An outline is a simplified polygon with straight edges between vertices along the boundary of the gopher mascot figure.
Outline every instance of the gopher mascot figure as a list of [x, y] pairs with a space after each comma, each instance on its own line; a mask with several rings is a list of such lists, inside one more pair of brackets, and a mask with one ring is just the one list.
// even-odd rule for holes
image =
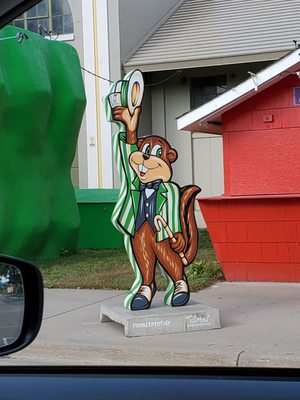
[[117, 123], [119, 127], [119, 132], [113, 135], [113, 147], [121, 182], [121, 188], [119, 198], [113, 213], [112, 220], [115, 227], [124, 234], [125, 247], [134, 271], [135, 281], [124, 303], [125, 307], [133, 311], [149, 308], [156, 292], [155, 273], [157, 261], [161, 271], [168, 281], [168, 285], [164, 300], [166, 304], [176, 307], [186, 305], [190, 297], [190, 292], [184, 268], [192, 262], [196, 256], [198, 245], [198, 233], [194, 213], [194, 201], [196, 196], [200, 191], [199, 187], [190, 185], [181, 188], [175, 183], [171, 181], [172, 175], [172, 164], [177, 160], [177, 153], [164, 138], [157, 136], [138, 137], [137, 133], [144, 87], [143, 77], [139, 70], [135, 70], [126, 75], [124, 79], [113, 84], [110, 89], [110, 93], [105, 99], [106, 112], [109, 121]]

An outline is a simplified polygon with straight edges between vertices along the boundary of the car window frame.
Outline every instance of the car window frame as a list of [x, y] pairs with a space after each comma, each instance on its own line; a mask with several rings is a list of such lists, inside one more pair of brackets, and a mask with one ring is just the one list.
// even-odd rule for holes
[[27, 10], [35, 5], [41, 1], [42, 0], [2, 0], [0, 6], [0, 29], [11, 22], [14, 19], [23, 13]]

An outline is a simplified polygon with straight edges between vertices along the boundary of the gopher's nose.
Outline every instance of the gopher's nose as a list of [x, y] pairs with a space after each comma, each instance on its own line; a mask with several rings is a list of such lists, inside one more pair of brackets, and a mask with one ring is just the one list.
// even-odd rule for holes
[[142, 155], [144, 160], [147, 160], [151, 157], [147, 154], [143, 153], [143, 155]]

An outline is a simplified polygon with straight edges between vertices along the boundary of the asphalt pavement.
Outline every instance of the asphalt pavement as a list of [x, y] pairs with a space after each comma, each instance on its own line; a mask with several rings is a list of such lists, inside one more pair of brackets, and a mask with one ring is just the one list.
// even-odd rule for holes
[[[99, 323], [100, 304], [122, 304], [126, 292], [122, 291], [71, 289], [46, 289], [44, 316], [41, 330], [35, 342], [21, 352], [0, 359], [0, 365], [155, 365], [224, 366], [251, 367], [300, 367], [300, 284], [286, 283], [231, 283], [223, 282], [193, 294], [191, 300], [220, 309], [222, 329], [165, 335], [125, 338], [123, 326], [113, 322]], [[163, 293], [156, 293], [155, 302], [162, 303]]]

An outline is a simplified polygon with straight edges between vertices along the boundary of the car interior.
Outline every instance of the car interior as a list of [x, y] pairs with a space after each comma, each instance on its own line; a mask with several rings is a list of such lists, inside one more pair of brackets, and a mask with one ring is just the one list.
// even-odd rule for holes
[[[300, 398], [300, 369], [264, 368], [191, 367], [167, 367], [159, 366], [153, 367], [111, 366], [41, 366], [20, 365], [18, 366], [0, 366], [0, 397], [4, 399], [71, 399], [131, 399], [137, 397], [144, 399], [164, 398], [181, 399], [242, 399], [280, 399], [285, 400]], [[0, 255], [0, 272], [3, 277], [11, 277], [0, 284], [0, 357], [6, 357], [31, 345], [38, 333], [43, 319], [43, 284], [41, 274], [35, 265], [25, 260], [5, 255]], [[38, 0], [2, 0], [0, 6], [0, 28], [40, 1]], [[8, 281], [13, 283], [15, 290], [10, 290]], [[5, 290], [1, 285], [6, 283]]]

